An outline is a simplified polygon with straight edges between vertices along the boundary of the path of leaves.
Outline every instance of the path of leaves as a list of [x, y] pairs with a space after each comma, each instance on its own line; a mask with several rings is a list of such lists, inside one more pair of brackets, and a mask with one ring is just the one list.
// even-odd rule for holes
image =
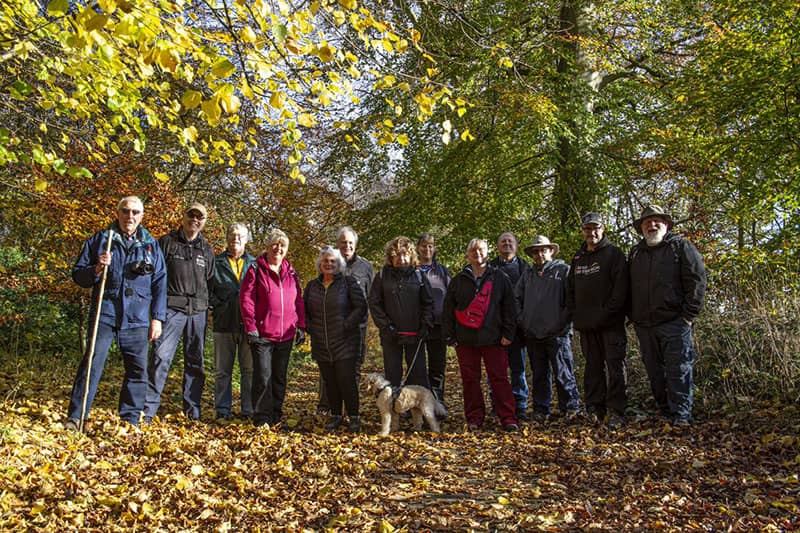
[[[619, 432], [556, 421], [544, 427], [529, 424], [516, 434], [504, 434], [492, 426], [477, 434], [464, 431], [456, 370], [449, 373], [451, 416], [440, 435], [404, 431], [386, 438], [377, 437], [378, 417], [371, 399], [362, 395], [365, 433], [355, 436], [343, 432], [328, 436], [318, 429], [324, 422], [313, 415], [316, 374], [310, 365], [292, 379], [287, 404], [289, 431], [257, 430], [245, 423], [190, 423], [175, 413], [178, 376], [172, 375], [168, 402], [174, 411], [140, 432], [117, 422], [114, 406], [121, 378], [117, 369], [107, 368], [88, 437], [63, 432], [62, 424], [72, 369], [56, 372], [57, 378], [17, 368], [0, 371], [0, 455], [0, 530], [138, 529], [187, 530], [349, 530], [353, 531], [536, 530], [800, 530], [798, 470], [800, 466], [800, 411], [796, 408], [762, 408], [749, 413], [701, 421], [689, 430], [676, 431], [653, 419], [635, 420]], [[206, 417], [214, 411], [209, 402]]]

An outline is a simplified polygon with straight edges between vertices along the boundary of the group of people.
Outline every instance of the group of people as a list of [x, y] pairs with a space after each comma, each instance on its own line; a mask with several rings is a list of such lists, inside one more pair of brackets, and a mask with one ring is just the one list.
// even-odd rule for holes
[[[470, 429], [481, 428], [487, 416], [481, 382], [481, 364], [487, 369], [492, 409], [505, 431], [515, 431], [521, 421], [527, 421], [529, 395], [534, 419], [544, 423], [552, 414], [552, 382], [555, 377], [558, 411], [569, 419], [580, 416], [615, 427], [624, 423], [627, 400], [625, 317], [634, 324], [654, 398], [662, 415], [677, 425], [691, 424], [694, 352], [691, 327], [703, 304], [706, 280], [702, 257], [691, 243], [673, 231], [673, 218], [658, 206], [648, 206], [633, 225], [643, 238], [626, 255], [606, 238], [602, 215], [590, 212], [581, 218], [582, 244], [569, 265], [559, 258], [560, 245], [538, 235], [524, 251], [531, 263], [518, 256], [516, 236], [506, 231], [497, 241], [498, 256], [490, 261], [487, 241], [473, 238], [466, 247], [466, 266], [454, 276], [436, 260], [436, 237], [426, 232], [415, 241], [400, 235], [386, 244], [383, 265], [376, 273], [369, 261], [357, 255], [358, 234], [349, 226], [339, 229], [335, 246], [322, 247], [315, 262], [318, 275], [302, 289], [299, 277], [286, 257], [290, 239], [277, 228], [268, 235], [266, 251], [256, 259], [245, 250], [250, 235], [245, 224], [232, 224], [226, 231], [226, 249], [216, 257], [202, 233], [208, 211], [196, 202], [185, 210], [181, 226], [157, 241], [141, 225], [144, 209], [140, 199], [131, 195], [120, 200], [115, 223], [86, 241], [72, 271], [78, 285], [94, 289], [92, 315], [98, 318], [88, 387], [86, 381], [90, 352], [84, 356], [74, 382], [66, 426], [75, 431], [86, 421], [112, 340], [116, 340], [126, 366], [119, 406], [120, 418], [134, 425], [152, 420], [159, 410], [160, 399], [179, 340], [184, 341], [183, 413], [198, 420], [204, 380], [203, 355], [208, 313], [211, 309], [216, 371], [214, 404], [217, 418], [232, 418], [232, 369], [237, 358], [240, 366], [241, 414], [258, 426], [281, 425], [291, 349], [310, 335], [312, 355], [320, 370], [318, 410], [329, 414], [325, 427], [331, 432], [346, 424], [350, 432], [360, 431], [358, 382], [366, 351], [367, 318], [370, 314], [379, 331], [385, 377], [395, 389], [407, 384], [427, 387], [444, 407], [446, 348], [454, 345], [462, 383], [465, 419]], [[573, 327], [578, 331], [585, 363], [583, 408], [575, 378], [571, 340]], [[532, 379], [530, 390], [525, 376], [526, 355], [530, 362]]]

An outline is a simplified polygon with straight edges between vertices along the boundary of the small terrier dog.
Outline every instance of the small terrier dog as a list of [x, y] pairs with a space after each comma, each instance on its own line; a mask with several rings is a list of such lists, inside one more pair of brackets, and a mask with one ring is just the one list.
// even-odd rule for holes
[[381, 417], [382, 426], [380, 435], [386, 436], [392, 431], [397, 431], [399, 427], [400, 413], [411, 410], [413, 426], [416, 431], [421, 431], [423, 418], [434, 433], [440, 433], [440, 427], [436, 415], [445, 416], [447, 412], [440, 402], [436, 400], [431, 391], [422, 386], [412, 385], [403, 386], [398, 391], [394, 391], [390, 383], [382, 374], [372, 373], [366, 376], [364, 381], [367, 391], [376, 395], [376, 401]]

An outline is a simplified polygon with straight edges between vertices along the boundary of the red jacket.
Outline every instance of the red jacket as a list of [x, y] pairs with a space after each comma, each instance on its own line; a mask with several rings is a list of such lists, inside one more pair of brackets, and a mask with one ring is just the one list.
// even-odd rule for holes
[[265, 254], [256, 259], [256, 265], [248, 270], [241, 284], [239, 301], [244, 328], [246, 333], [258, 331], [260, 337], [273, 342], [285, 342], [293, 339], [297, 328], [305, 328], [305, 315], [301, 287], [297, 273], [285, 258], [280, 265], [280, 274], [270, 270]]

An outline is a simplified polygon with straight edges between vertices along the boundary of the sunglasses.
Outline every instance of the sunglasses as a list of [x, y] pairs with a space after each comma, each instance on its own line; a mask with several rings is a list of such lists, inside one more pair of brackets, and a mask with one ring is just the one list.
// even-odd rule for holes
[[206, 217], [199, 212], [193, 211], [186, 214], [187, 218], [199, 220], [202, 220]]
[[136, 216], [142, 213], [142, 211], [137, 209], [123, 208], [121, 208], [120, 211], [122, 214], [127, 215], [132, 214]]

